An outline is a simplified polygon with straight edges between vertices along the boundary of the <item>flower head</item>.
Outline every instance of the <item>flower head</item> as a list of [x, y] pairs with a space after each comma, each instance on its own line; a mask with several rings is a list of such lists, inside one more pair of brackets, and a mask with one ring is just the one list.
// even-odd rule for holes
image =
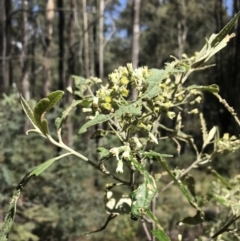
[[119, 156], [119, 148], [115, 147], [111, 149], [110, 148], [110, 153], [114, 156], [116, 156], [116, 158], [119, 162], [120, 161]]
[[123, 173], [123, 161], [121, 160], [119, 160], [117, 165], [116, 172], [119, 173]]

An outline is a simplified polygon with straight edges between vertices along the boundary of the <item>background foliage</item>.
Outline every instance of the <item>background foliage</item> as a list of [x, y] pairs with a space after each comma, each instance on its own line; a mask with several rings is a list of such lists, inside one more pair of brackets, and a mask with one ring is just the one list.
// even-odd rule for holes
[[[25, 131], [29, 128], [19, 103], [19, 91], [34, 106], [34, 101], [48, 94], [50, 90], [61, 89], [65, 91], [68, 86], [73, 87], [71, 75], [84, 76], [102, 76], [106, 81], [108, 73], [118, 66], [131, 62], [133, 26], [133, 0], [127, 1], [126, 7], [122, 8], [119, 1], [105, 1], [104, 18], [104, 59], [99, 58], [101, 40], [99, 21], [101, 15], [99, 1], [43, 1], [39, 0], [29, 1], [10, 1], [0, 0], [1, 17], [0, 23], [4, 30], [0, 36], [0, 78], [1, 82], [0, 119], [1, 142], [0, 147], [0, 221], [3, 221], [12, 192], [24, 175], [42, 162], [59, 153], [58, 149], [48, 144], [45, 140], [32, 135], [26, 136]], [[57, 163], [42, 175], [27, 185], [19, 201], [14, 231], [9, 240], [102, 240], [141, 240], [144, 234], [140, 223], [133, 222], [126, 216], [118, 217], [104, 232], [87, 237], [83, 236], [84, 232], [98, 228], [107, 216], [104, 211], [103, 196], [104, 185], [108, 180], [104, 179], [90, 167], [70, 156], [68, 159]], [[139, 65], [160, 68], [169, 58], [170, 54], [180, 57], [184, 53], [190, 56], [204, 44], [204, 37], [209, 37], [211, 33], [219, 31], [240, 8], [239, 0], [232, 1], [232, 13], [226, 9], [225, 1], [180, 0], [158, 1], [141, 1], [140, 14]], [[220, 86], [220, 93], [239, 114], [239, 102], [239, 48], [240, 28], [237, 24], [234, 31], [237, 35], [226, 48], [212, 60], [217, 66], [192, 76], [190, 82], [207, 85], [215, 83]], [[209, 210], [210, 222], [195, 227], [177, 226], [176, 222], [183, 219], [182, 213], [192, 215], [193, 211], [185, 207], [185, 201], [175, 187], [171, 187], [164, 195], [160, 195], [157, 200], [157, 213], [172, 239], [176, 240], [178, 232], [183, 233], [183, 240], [194, 240], [197, 236], [203, 241], [209, 226], [214, 229], [229, 210], [216, 205]], [[207, 118], [208, 130], [214, 125], [219, 126], [221, 134], [228, 133], [238, 135], [239, 129], [226, 110], [207, 94], [202, 108]], [[97, 159], [96, 148], [98, 144], [90, 138], [93, 129], [81, 139], [72, 130], [83, 123], [83, 118], [77, 109], [64, 131], [65, 141], [92, 159]], [[226, 178], [230, 178], [233, 183], [238, 181], [239, 164], [238, 153], [217, 159], [211, 166]], [[181, 169], [189, 166], [193, 158], [193, 153], [187, 144], [181, 149], [181, 156], [171, 160], [171, 166]], [[195, 136], [197, 145], [201, 145], [201, 133], [196, 132], [198, 125], [194, 117], [184, 116], [186, 131]], [[206, 175], [212, 175], [210, 171], [194, 171], [194, 178], [203, 184], [196, 187], [196, 193], [201, 192], [211, 184], [205, 181]], [[48, 114], [50, 128], [54, 129], [54, 118], [71, 100], [71, 95], [66, 95], [59, 108]], [[164, 153], [176, 153], [175, 147], [170, 143], [161, 147]], [[158, 185], [162, 187], [170, 180], [162, 178]], [[98, 67], [103, 64], [104, 72]]]

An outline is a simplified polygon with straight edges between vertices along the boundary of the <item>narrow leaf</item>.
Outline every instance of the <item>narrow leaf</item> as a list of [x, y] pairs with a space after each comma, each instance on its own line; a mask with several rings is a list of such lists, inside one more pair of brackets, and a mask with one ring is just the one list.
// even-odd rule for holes
[[203, 148], [207, 146], [205, 145], [208, 145], [214, 137], [216, 133], [217, 129], [217, 127], [216, 126], [212, 126], [214, 127], [210, 130], [208, 135], [205, 141], [204, 140]]
[[4, 220], [2, 227], [0, 231], [0, 241], [7, 241], [8, 239], [8, 237], [13, 225], [16, 212], [16, 210], [17, 202], [20, 196], [22, 190], [30, 179], [31, 179], [31, 177], [30, 173], [27, 173], [18, 185], [14, 193], [9, 205], [8, 211]]
[[38, 127], [37, 128], [37, 123], [36, 123], [34, 114], [32, 110], [28, 104], [25, 100], [21, 94], [20, 97], [20, 102], [22, 106], [25, 113], [32, 124], [35, 128], [37, 132], [38, 131], [40, 134], [40, 131]]
[[226, 197], [226, 198], [223, 196], [221, 196], [217, 194], [212, 191], [213, 192], [208, 193], [208, 200], [210, 200], [212, 198], [217, 202], [227, 207], [230, 207], [230, 203], [228, 202], [230, 202], [229, 198]]
[[39, 175], [49, 167], [56, 161], [66, 156], [71, 155], [71, 153], [67, 153], [63, 154], [59, 156], [48, 160], [41, 164], [35, 168], [30, 172], [30, 175], [33, 175], [38, 176]]
[[140, 150], [140, 154], [144, 155], [146, 157], [165, 157], [166, 158], [173, 157], [173, 155], [159, 153], [152, 151], [145, 151], [141, 152]]
[[231, 30], [235, 24], [238, 19], [240, 15], [240, 12], [238, 12], [232, 20], [220, 31], [211, 43], [211, 47], [214, 47], [222, 41], [227, 35]]
[[160, 157], [156, 157], [156, 158], [160, 163], [164, 169], [168, 172], [169, 175], [182, 192], [183, 194], [187, 199], [191, 205], [193, 207], [199, 211], [199, 212], [203, 213], [201, 209], [198, 205], [194, 200], [186, 187], [181, 181], [181, 180], [176, 179], [175, 175], [172, 173], [167, 163], [164, 159]]
[[87, 127], [88, 128], [97, 124], [102, 123], [111, 119], [115, 117], [116, 118], [118, 118], [126, 114], [131, 115], [140, 115], [141, 113], [141, 105], [138, 103], [142, 103], [139, 101], [138, 102], [134, 102], [131, 104], [127, 106], [120, 106], [120, 108], [114, 113], [109, 114], [107, 115], [101, 114], [97, 116], [93, 119], [84, 124], [80, 129], [78, 133], [81, 134], [87, 131]]
[[14, 193], [10, 203], [9, 206], [7, 214], [4, 220], [4, 222], [0, 231], [0, 241], [7, 241], [8, 239], [8, 237], [13, 225], [16, 211], [16, 207], [18, 199], [20, 195], [20, 190], [16, 190]]
[[57, 118], [55, 121], [55, 124], [58, 130], [61, 127], [63, 122], [70, 113], [74, 107], [75, 107], [83, 102], [83, 100], [73, 100], [73, 101], [69, 107], [65, 110], [62, 112], [62, 116]]
[[226, 188], [231, 189], [231, 186], [229, 182], [223, 177], [215, 170], [211, 170], [211, 173], [223, 184]]
[[188, 87], [187, 86], [187, 90], [189, 90], [189, 91], [194, 89], [202, 91], [207, 91], [211, 93], [218, 93], [219, 91], [219, 87], [215, 84], [207, 86], [192, 85]]
[[157, 219], [150, 210], [147, 211], [147, 215], [156, 225], [157, 229], [152, 230], [152, 234], [160, 241], [171, 241], [167, 234], [166, 234], [164, 230], [160, 224]]
[[184, 176], [183, 183], [184, 181], [184, 186], [185, 184], [193, 197], [197, 196], [196, 195], [195, 188], [195, 180], [192, 176], [188, 175], [186, 176]]
[[159, 229], [156, 229], [152, 230], [152, 233], [154, 236], [155, 237], [160, 241], [170, 241], [169, 237], [167, 235], [164, 231], [164, 230], [157, 228]]

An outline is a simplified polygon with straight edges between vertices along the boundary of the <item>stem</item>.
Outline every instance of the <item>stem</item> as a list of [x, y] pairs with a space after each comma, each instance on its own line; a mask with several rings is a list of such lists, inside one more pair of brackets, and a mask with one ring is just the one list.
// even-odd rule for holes
[[129, 182], [125, 181], [110, 173], [106, 168], [102, 168], [102, 165], [100, 165], [88, 159], [88, 158], [72, 149], [65, 144], [63, 142], [61, 136], [61, 127], [58, 131], [58, 134], [59, 142], [55, 141], [50, 135], [47, 135], [48, 140], [55, 145], [67, 151], [71, 154], [86, 162], [104, 174], [114, 179], [115, 180], [124, 184], [129, 185]]
[[148, 241], [152, 241], [151, 236], [147, 227], [145, 220], [143, 218], [141, 219], [142, 225], [142, 226], [147, 237], [147, 239]]

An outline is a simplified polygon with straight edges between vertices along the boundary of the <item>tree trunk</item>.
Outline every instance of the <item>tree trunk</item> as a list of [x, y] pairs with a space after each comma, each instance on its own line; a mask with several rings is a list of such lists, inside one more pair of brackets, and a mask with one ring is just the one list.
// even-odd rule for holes
[[[133, 17], [132, 36], [132, 57], [131, 57], [133, 69], [134, 69], [138, 67], [139, 59], [139, 48], [140, 30], [140, 8], [141, 0], [133, 0]], [[132, 89], [131, 94], [131, 98], [134, 99], [136, 98], [137, 93], [135, 89]]]
[[132, 64], [134, 69], [138, 67], [139, 59], [139, 47], [140, 29], [140, 8], [141, 0], [133, 0], [133, 25], [132, 42]]
[[[36, 67], [35, 56], [35, 52], [37, 43], [37, 38], [34, 36], [33, 35], [31, 40], [32, 42], [30, 52], [32, 57], [31, 66], [31, 70], [30, 68], [31, 74], [30, 73], [31, 92], [31, 96], [35, 98], [36, 90]], [[37, 28], [37, 23], [36, 25], [37, 19], [37, 14], [36, 16], [33, 12], [31, 15], [31, 19], [33, 27], [35, 32]]]
[[[71, 0], [70, 2], [71, 8], [71, 12], [68, 27], [68, 75], [66, 81], [66, 87], [68, 87], [72, 88], [72, 76], [74, 73], [74, 61], [75, 57], [74, 50], [74, 37], [75, 23], [76, 15], [75, 17], [76, 11], [76, 2], [75, 0]], [[66, 129], [65, 142], [66, 142], [68, 146], [72, 146], [73, 140], [72, 142], [73, 130], [73, 126], [71, 116], [69, 115], [66, 122]], [[72, 103], [73, 99], [72, 94], [68, 93], [66, 93], [67, 103], [67, 105], [70, 105]]]
[[99, 78], [102, 79], [103, 79], [104, 75], [104, 42], [104, 0], [100, 0], [99, 3], [99, 17], [100, 15], [99, 22]]
[[[240, 110], [240, 105], [239, 107], [240, 102], [239, 97], [238, 99], [240, 88], [239, 84], [240, 78], [240, 69], [239, 71], [240, 65], [240, 24], [238, 20], [238, 24], [235, 27], [234, 31], [236, 35], [236, 36], [232, 41], [232, 55], [228, 58], [232, 59], [232, 62], [229, 61], [229, 65], [228, 69], [231, 70], [232, 73], [228, 75], [228, 84], [227, 88], [231, 90], [231, 94], [230, 95], [233, 99], [232, 104], [239, 118]], [[234, 0], [233, 3], [233, 11], [234, 15], [240, 11], [240, 0]], [[236, 126], [235, 122], [233, 127], [235, 131], [234, 135], [238, 135], [238, 127], [234, 128], [234, 125]]]
[[46, 20], [45, 39], [44, 53], [43, 64], [43, 72], [44, 70], [43, 77], [43, 96], [45, 96], [49, 94], [50, 90], [51, 80], [50, 81], [51, 75], [50, 71], [51, 63], [50, 57], [51, 49], [51, 44], [53, 28], [52, 26], [52, 22], [54, 15], [54, 10], [53, 12], [54, 6], [54, 0], [48, 0], [46, 8]]
[[64, 37], [65, 21], [63, 7], [63, 0], [59, 0], [57, 1], [59, 12], [58, 10], [59, 16], [58, 28], [59, 40], [59, 62], [58, 66], [59, 80], [59, 85], [58, 85], [60, 90], [64, 90], [65, 88], [65, 78], [64, 59], [65, 52], [64, 45]]
[[83, 29], [84, 47], [84, 57], [85, 73], [85, 77], [90, 77], [89, 70], [89, 47], [88, 26], [87, 11], [86, 0], [82, 0], [82, 5], [83, 23]]
[[7, 54], [7, 32], [8, 30], [6, 24], [7, 26], [6, 15], [6, 8], [7, 4], [5, 0], [0, 0], [0, 45], [0, 89], [0, 93], [3, 93], [7, 91], [9, 87], [10, 83], [9, 82], [8, 68], [9, 60]]
[[188, 30], [186, 18], [187, 13], [186, 8], [186, 4], [185, 0], [181, 0], [181, 14], [180, 12], [181, 17], [180, 21], [178, 23], [178, 58], [181, 59], [182, 55], [184, 52], [185, 44]]
[[23, 0], [22, 1], [22, 10], [23, 8], [22, 15], [23, 22], [22, 27], [22, 45], [21, 64], [22, 69], [21, 84], [21, 89], [23, 97], [27, 100], [31, 99], [30, 98], [30, 86], [29, 79], [28, 54], [28, 43], [29, 45], [28, 38], [28, 5], [27, 1]]

